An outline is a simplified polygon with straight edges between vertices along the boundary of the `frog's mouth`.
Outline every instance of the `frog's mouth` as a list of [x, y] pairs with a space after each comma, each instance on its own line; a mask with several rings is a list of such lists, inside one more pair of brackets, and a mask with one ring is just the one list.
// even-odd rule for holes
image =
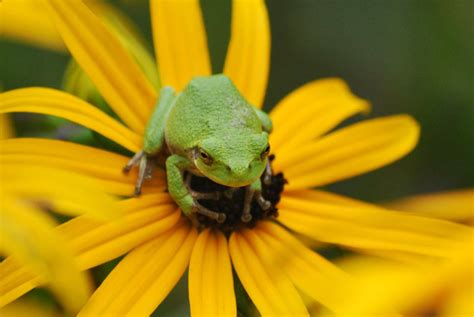
[[[196, 224], [202, 228], [209, 227], [220, 230], [225, 233], [229, 233], [243, 227], [253, 227], [260, 220], [278, 217], [277, 206], [286, 181], [282, 173], [271, 175], [271, 181], [265, 183], [262, 178], [262, 196], [271, 203], [271, 207], [265, 210], [254, 200], [251, 204], [250, 213], [253, 219], [246, 223], [241, 220], [244, 204], [246, 189], [245, 187], [231, 187], [220, 184], [206, 177], [202, 177], [192, 174], [189, 185], [192, 190], [203, 193], [219, 193], [219, 199], [199, 199], [200, 204], [209, 209], [226, 215], [226, 219], [222, 224], [206, 216], [199, 214], [194, 215]], [[272, 156], [269, 160], [273, 160]]]

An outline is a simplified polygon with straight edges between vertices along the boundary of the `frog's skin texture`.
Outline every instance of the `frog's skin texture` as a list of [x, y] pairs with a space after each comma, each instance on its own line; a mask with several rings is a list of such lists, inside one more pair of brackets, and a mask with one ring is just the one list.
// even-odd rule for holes
[[146, 127], [143, 150], [137, 153], [123, 170], [129, 171], [133, 165], [139, 165], [139, 175], [136, 188], [136, 195], [139, 195], [144, 179], [149, 173], [149, 165], [147, 159], [167, 149], [171, 154], [166, 160], [168, 191], [184, 213], [189, 217], [195, 212], [203, 214], [220, 222], [225, 222], [225, 214], [206, 209], [197, 202], [198, 199], [218, 199], [218, 193], [199, 193], [189, 189], [189, 180], [184, 179], [184, 173], [206, 177], [219, 184], [230, 187], [247, 187], [243, 212], [241, 217], [243, 222], [251, 221], [250, 208], [251, 201], [255, 198], [264, 210], [271, 206], [261, 195], [261, 177], [264, 173], [264, 182], [272, 176], [267, 157], [269, 152], [268, 136], [272, 128], [271, 120], [266, 114], [249, 104], [242, 96], [226, 75], [215, 75], [206, 77], [197, 77], [191, 80], [187, 87], [177, 96], [171, 87], [165, 87], [161, 91], [159, 100]]

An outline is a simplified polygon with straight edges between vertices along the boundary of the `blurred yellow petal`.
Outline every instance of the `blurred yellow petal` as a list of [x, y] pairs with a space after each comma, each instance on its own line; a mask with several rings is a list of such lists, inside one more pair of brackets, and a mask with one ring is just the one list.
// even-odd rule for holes
[[[347, 309], [356, 312], [362, 312], [366, 314], [381, 313], [394, 309], [409, 316], [419, 315], [427, 310], [433, 314], [445, 305], [449, 305], [445, 309], [450, 309], [449, 300], [456, 300], [452, 297], [457, 295], [470, 296], [469, 304], [465, 303], [463, 298], [458, 298], [460, 306], [456, 307], [448, 316], [472, 316], [473, 311], [472, 298], [474, 291], [472, 281], [474, 260], [472, 251], [474, 240], [473, 235], [453, 248], [453, 257], [448, 260], [439, 261], [415, 268], [398, 264], [374, 262], [363, 258], [355, 258], [353, 263], [349, 262], [345, 265], [352, 265], [352, 271], [358, 278], [354, 286], [359, 290], [346, 298]], [[454, 314], [454, 312], [461, 313], [460, 315]]]
[[231, 264], [228, 250], [226, 237], [220, 232], [208, 229], [200, 233], [193, 250], [190, 262], [189, 273], [189, 297], [192, 316], [236, 316], [237, 310], [234, 290]]
[[341, 312], [341, 304], [347, 294], [351, 281], [348, 275], [343, 272], [333, 264], [305, 246], [284, 229], [277, 225], [270, 222], [260, 222], [257, 228], [259, 236], [263, 239], [268, 248], [274, 252], [275, 260], [272, 265], [283, 268], [295, 285], [307, 295], [335, 312]]
[[270, 136], [270, 142], [275, 153], [279, 153], [285, 149], [303, 145], [323, 135], [351, 116], [361, 112], [369, 112], [369, 104], [364, 100], [360, 99], [353, 95], [344, 81], [336, 78], [329, 78], [311, 82], [300, 87], [288, 95], [281, 101], [277, 105], [270, 113], [273, 122], [274, 130]]
[[263, 0], [233, 0], [232, 5], [232, 16], [231, 35], [224, 68], [224, 74], [230, 77], [233, 82], [246, 99], [252, 104], [258, 108], [262, 108], [266, 90], [269, 72], [270, 58], [270, 28], [267, 10]]
[[13, 301], [25, 294], [36, 286], [45, 284], [45, 281], [38, 275], [33, 273], [28, 269], [20, 264], [17, 260], [12, 257], [9, 257], [0, 264], [0, 307]]
[[291, 315], [306, 316], [307, 312], [303, 302], [300, 296], [294, 286], [280, 266], [275, 265], [276, 258], [254, 230], [245, 229], [233, 233], [230, 238], [229, 247], [233, 265], [242, 284], [262, 316]]
[[197, 236], [195, 228], [186, 224], [177, 229], [168, 231], [157, 238], [133, 250], [116, 266], [93, 295], [78, 316], [149, 316], [168, 294], [181, 277], [187, 267], [193, 246]]
[[466, 316], [474, 316], [474, 284], [472, 281], [473, 276], [474, 278], [474, 273], [471, 268], [471, 272], [467, 274], [471, 281], [459, 281], [457, 286], [446, 300], [438, 316], [441, 317]]
[[[80, 269], [87, 269], [104, 263], [120, 256], [149, 240], [173, 228], [180, 219], [181, 214], [171, 202], [168, 194], [154, 194], [152, 195], [143, 195], [139, 198], [133, 198], [121, 202], [124, 216], [113, 222], [104, 223], [85, 216], [77, 217], [57, 227], [56, 232], [68, 241], [68, 246], [75, 252]], [[0, 265], [0, 302], [12, 301], [35, 287], [42, 285], [44, 281], [39, 279], [37, 275], [26, 269], [11, 257], [3, 261]]]
[[322, 203], [308, 199], [283, 196], [279, 204], [279, 221], [291, 229], [317, 240], [356, 248], [380, 250], [390, 250], [407, 252], [426, 255], [444, 257], [449, 256], [454, 245], [473, 232], [469, 227], [445, 221], [426, 218], [396, 212], [392, 212], [373, 207], [349, 207], [342, 205]]
[[10, 138], [14, 136], [14, 130], [12, 124], [11, 119], [9, 115], [2, 114], [1, 116], [0, 114], [0, 140]]
[[[94, 181], [100, 184], [103, 190], [108, 193], [119, 195], [129, 196], [133, 194], [138, 171], [134, 169], [125, 175], [122, 170], [130, 158], [121, 155], [87, 146], [76, 144], [70, 142], [55, 140], [39, 139], [21, 138], [0, 141], [0, 157], [2, 164], [7, 165], [18, 164], [51, 167], [85, 175], [94, 179]], [[156, 169], [153, 179], [145, 182], [143, 193], [164, 191], [165, 186], [165, 179], [163, 171]]]
[[[85, 275], [80, 273], [78, 264], [73, 257], [61, 236], [53, 230], [55, 224], [53, 220], [36, 208], [22, 201], [14, 200], [10, 196], [2, 195], [0, 201], [1, 219], [0, 223], [1, 241], [0, 250], [3, 255], [13, 255], [33, 272], [41, 277], [48, 285], [64, 306], [71, 312], [77, 312], [90, 295], [91, 287]], [[14, 299], [2, 292], [0, 299], [0, 306], [4, 306]]]
[[160, 89], [160, 81], [154, 57], [149, 51], [147, 42], [143, 37], [140, 30], [126, 14], [110, 3], [106, 1], [96, 0], [87, 0], [86, 3], [89, 8], [101, 18], [105, 25], [109, 28], [110, 32], [117, 36], [121, 43], [133, 57], [134, 59], [155, 89]]
[[103, 219], [116, 219], [121, 214], [117, 198], [107, 194], [100, 190], [100, 186], [92, 180], [79, 174], [67, 172], [61, 170], [21, 164], [5, 164], [2, 161], [2, 169], [0, 169], [0, 177], [3, 183], [1, 190], [7, 195], [12, 195], [23, 199], [32, 203], [42, 204], [55, 211], [65, 215], [74, 216], [85, 214]]
[[211, 75], [211, 69], [207, 44], [207, 40], [199, 2], [198, 0], [185, 0], [179, 1], [155, 0], [150, 2], [151, 18], [152, 22], [154, 46], [157, 59], [161, 81], [163, 86], [171, 86], [177, 91], [181, 91], [189, 82], [194, 76], [206, 76]]
[[0, 3], [2, 22], [2, 36], [14, 40], [57, 51], [63, 53], [67, 52], [66, 48], [49, 15], [45, 7], [40, 1], [34, 0], [7, 0]]
[[57, 308], [50, 304], [42, 301], [38, 299], [22, 298], [0, 309], [0, 316], [5, 317], [20, 317], [24, 316], [31, 317], [61, 317], [61, 312]]
[[423, 265], [427, 263], [439, 260], [439, 258], [420, 254], [416, 254], [405, 252], [389, 250], [379, 250], [367, 249], [353, 248], [352, 250], [358, 254], [366, 255], [375, 257], [380, 259], [389, 260], [400, 263], [405, 265], [418, 266]]
[[444, 192], [425, 194], [404, 198], [385, 204], [386, 207], [394, 210], [409, 211], [421, 216], [445, 219], [455, 221], [463, 221], [474, 220], [474, 189], [469, 188]]
[[100, 91], [111, 107], [123, 121], [135, 132], [142, 133], [149, 115], [157, 99], [156, 92], [133, 59], [128, 53], [117, 38], [112, 34], [98, 17], [81, 1], [70, 1], [46, 0], [47, 3], [59, 31], [71, 53]]
[[339, 130], [313, 142], [293, 148], [286, 148], [277, 155], [273, 164], [275, 171], [283, 171], [289, 183], [284, 190], [291, 190], [308, 188], [316, 186], [321, 186], [358, 175], [381, 167], [393, 162], [409, 153], [417, 143], [419, 135], [419, 126], [411, 117], [404, 115], [400, 115], [363, 121]]
[[66, 119], [84, 126], [101, 134], [124, 147], [133, 152], [137, 151], [141, 148], [142, 138], [100, 110], [76, 97], [71, 95], [57, 90], [44, 88], [24, 88], [2, 93], [0, 103], [0, 113], [19, 112], [28, 112], [53, 115]]

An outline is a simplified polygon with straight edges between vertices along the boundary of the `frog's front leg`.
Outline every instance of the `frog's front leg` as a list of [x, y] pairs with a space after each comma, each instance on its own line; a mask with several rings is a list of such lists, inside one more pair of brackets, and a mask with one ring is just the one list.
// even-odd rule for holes
[[254, 183], [246, 187], [246, 190], [243, 209], [241, 217], [241, 221], [245, 223], [250, 222], [252, 218], [251, 212], [251, 205], [254, 198], [261, 208], [266, 211], [271, 207], [271, 202], [267, 200], [262, 196], [261, 189], [261, 180], [257, 179]]
[[134, 194], [136, 196], [140, 195], [144, 180], [148, 177], [151, 177], [152, 170], [148, 160], [147, 154], [142, 150], [135, 154], [132, 158], [123, 169], [123, 173], [128, 173], [134, 165], [139, 165], [139, 171]]
[[256, 108], [254, 108], [255, 111], [262, 125], [263, 130], [270, 134], [272, 131], [273, 127], [272, 122], [268, 114], [261, 110]]
[[164, 133], [167, 116], [173, 105], [175, 100], [174, 91], [171, 87], [165, 87], [161, 89], [159, 99], [146, 126], [143, 149], [135, 154], [133, 157], [123, 169], [124, 173], [128, 173], [135, 165], [139, 165], [139, 171], [135, 189], [135, 196], [140, 195], [142, 186], [145, 179], [149, 176], [151, 176], [151, 170], [152, 166], [148, 159], [151, 156], [155, 155], [162, 150], [165, 144]]
[[178, 205], [186, 216], [190, 216], [194, 213], [202, 214], [221, 223], [225, 222], [226, 214], [213, 211], [206, 208], [197, 202], [197, 198], [193, 198], [193, 197], [183, 178], [184, 171], [191, 167], [189, 160], [178, 155], [172, 155], [166, 159], [166, 166], [168, 189], [169, 193], [173, 199]]

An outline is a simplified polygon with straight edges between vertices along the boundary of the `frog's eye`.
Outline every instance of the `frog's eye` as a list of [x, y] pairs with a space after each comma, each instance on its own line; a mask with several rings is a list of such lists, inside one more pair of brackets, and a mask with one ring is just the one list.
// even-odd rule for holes
[[262, 160], [263, 160], [269, 155], [270, 151], [270, 145], [267, 145], [267, 146], [263, 152], [261, 154], [261, 156], [260, 154]]
[[201, 149], [199, 149], [199, 156], [202, 161], [206, 164], [208, 165], [212, 164], [213, 160], [211, 156], [203, 150]]

